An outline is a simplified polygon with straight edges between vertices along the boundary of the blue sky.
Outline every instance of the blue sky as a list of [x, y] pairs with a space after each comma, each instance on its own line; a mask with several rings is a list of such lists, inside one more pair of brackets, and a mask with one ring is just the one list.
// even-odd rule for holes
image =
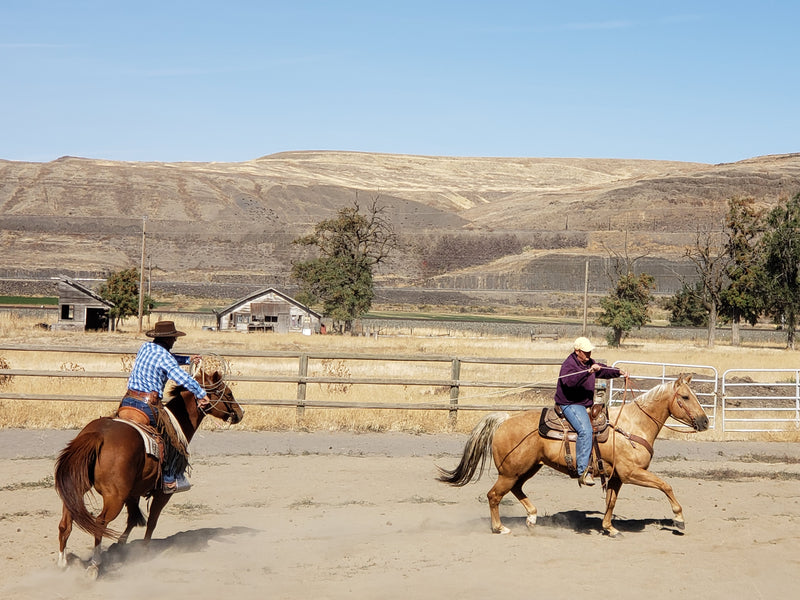
[[243, 161], [278, 152], [298, 150], [334, 150], [456, 156], [635, 158], [721, 163], [763, 155], [800, 151], [800, 79], [798, 75], [800, 2], [603, 1], [332, 1], [140, 0], [136, 2], [5, 0], [0, 4], [0, 159], [45, 162], [65, 155], [128, 161]]

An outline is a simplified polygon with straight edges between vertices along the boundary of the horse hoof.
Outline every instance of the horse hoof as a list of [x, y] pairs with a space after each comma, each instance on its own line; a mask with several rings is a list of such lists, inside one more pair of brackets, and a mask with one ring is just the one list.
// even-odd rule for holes
[[685, 530], [685, 522], [683, 521], [679, 521], [675, 520], [673, 521], [674, 525], [678, 530], [683, 531]]
[[537, 519], [537, 515], [535, 514], [529, 514], [526, 519], [526, 525], [529, 527], [533, 527], [536, 525]]
[[614, 528], [610, 528], [612, 529], [607, 529], [603, 531], [604, 534], [609, 537], [613, 539], [615, 539], [621, 537], [620, 532]]
[[494, 533], [502, 535], [510, 534], [511, 530], [505, 526], [500, 526], [500, 528], [498, 529], [493, 530], [493, 534]]
[[85, 574], [86, 580], [93, 581], [97, 580], [99, 573], [99, 567], [95, 564], [90, 564], [87, 568]]

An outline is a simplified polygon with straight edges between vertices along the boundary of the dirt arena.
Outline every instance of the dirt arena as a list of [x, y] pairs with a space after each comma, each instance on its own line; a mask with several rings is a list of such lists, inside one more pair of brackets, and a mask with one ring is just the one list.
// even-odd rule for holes
[[660, 492], [624, 485], [615, 514], [615, 525], [624, 535], [614, 540], [599, 533], [603, 499], [600, 487], [579, 489], [575, 481], [550, 471], [538, 474], [525, 487], [539, 510], [539, 524], [528, 530], [520, 504], [506, 499], [500, 509], [511, 535], [491, 535], [485, 494], [495, 479], [491, 471], [465, 488], [452, 488], [436, 481], [436, 464], [452, 468], [460, 457], [465, 435], [200, 432], [193, 442], [193, 489], [175, 496], [162, 515], [149, 549], [142, 546], [143, 528], [136, 529], [124, 550], [105, 541], [104, 563], [98, 581], [87, 581], [82, 572], [93, 544], [88, 535], [76, 529], [69, 540], [70, 566], [65, 572], [56, 567], [60, 503], [52, 487], [54, 457], [76, 431], [0, 430], [0, 597], [18, 600], [47, 598], [120, 599], [132, 598], [271, 599], [544, 597], [555, 598], [602, 596], [656, 600], [670, 598], [794, 598], [800, 566], [800, 444], [658, 440], [652, 470], [671, 482], [687, 517], [684, 533], [672, 527], [670, 506]]

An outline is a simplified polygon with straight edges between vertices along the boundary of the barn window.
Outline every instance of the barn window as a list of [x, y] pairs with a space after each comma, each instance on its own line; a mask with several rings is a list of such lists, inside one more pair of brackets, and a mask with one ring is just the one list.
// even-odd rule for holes
[[64, 304], [61, 307], [61, 313], [60, 320], [74, 320], [74, 305]]

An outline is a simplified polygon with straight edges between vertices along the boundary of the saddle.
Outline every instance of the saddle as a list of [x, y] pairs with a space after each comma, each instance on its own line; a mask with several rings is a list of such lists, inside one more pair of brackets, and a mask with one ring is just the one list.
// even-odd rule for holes
[[[577, 433], [567, 419], [558, 405], [542, 409], [539, 426], [539, 434], [543, 438], [563, 441], [566, 465], [572, 477], [578, 477], [577, 468], [570, 450], [570, 442], [577, 443]], [[593, 429], [592, 450], [589, 467], [595, 474], [600, 474], [602, 486], [605, 491], [606, 485], [605, 471], [598, 444], [605, 442], [608, 438], [610, 429], [605, 404], [595, 404], [588, 409]]]
[[[540, 437], [557, 440], [565, 440], [571, 442], [576, 442], [577, 434], [557, 404], [552, 407], [548, 407], [542, 410], [539, 426]], [[608, 417], [603, 404], [594, 404], [589, 410], [594, 436], [598, 443], [603, 443], [608, 439], [609, 433]]]
[[154, 428], [148, 424], [127, 418], [121, 414], [113, 420], [132, 426], [140, 435], [144, 443], [145, 453], [151, 456], [160, 462], [162, 462], [164, 455], [164, 443], [162, 438]]

